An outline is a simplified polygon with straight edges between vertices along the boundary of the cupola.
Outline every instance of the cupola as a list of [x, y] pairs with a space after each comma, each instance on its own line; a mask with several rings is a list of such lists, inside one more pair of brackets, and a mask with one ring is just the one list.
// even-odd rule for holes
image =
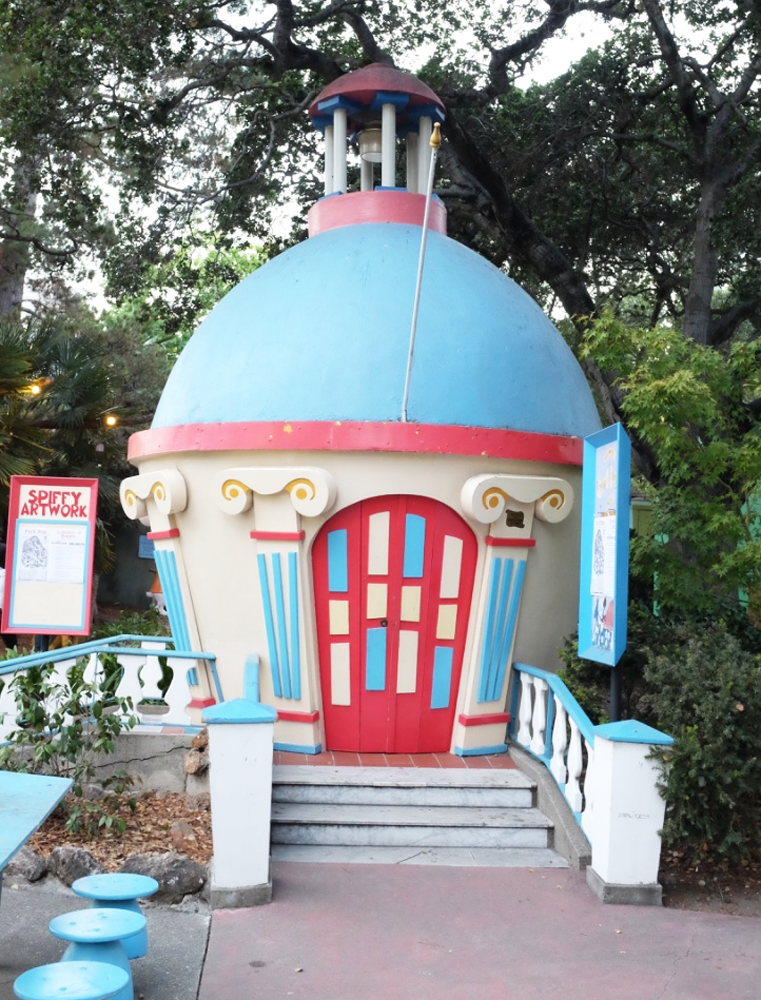
[[[337, 226], [368, 222], [392, 222], [422, 223], [431, 153], [430, 140], [434, 124], [444, 122], [444, 107], [439, 97], [426, 85], [411, 75], [384, 64], [377, 63], [341, 77], [324, 88], [309, 108], [310, 120], [324, 136], [324, 196], [309, 212], [309, 236]], [[438, 232], [446, 233], [446, 211], [436, 198], [429, 220], [429, 226]], [[359, 157], [359, 188], [353, 192], [348, 189], [349, 156]], [[398, 156], [403, 139], [403, 157]]]

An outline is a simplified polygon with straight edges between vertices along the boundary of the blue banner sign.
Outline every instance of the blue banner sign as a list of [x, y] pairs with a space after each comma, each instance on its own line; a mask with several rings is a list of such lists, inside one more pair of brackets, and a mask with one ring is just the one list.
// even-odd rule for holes
[[626, 648], [627, 634], [630, 479], [631, 445], [620, 423], [585, 437], [583, 459], [581, 553], [578, 640], [579, 656], [615, 667]]

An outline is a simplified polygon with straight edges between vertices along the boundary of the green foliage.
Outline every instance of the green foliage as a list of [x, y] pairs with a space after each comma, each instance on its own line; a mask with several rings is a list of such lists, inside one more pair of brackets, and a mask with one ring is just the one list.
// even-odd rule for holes
[[123, 612], [114, 621], [103, 621], [96, 623], [91, 634], [91, 639], [104, 639], [124, 634], [129, 635], [164, 636], [168, 635], [167, 619], [154, 606], [144, 610], [131, 610]]
[[718, 600], [722, 605], [737, 601], [739, 589], [753, 597], [761, 592], [761, 536], [755, 515], [761, 492], [761, 429], [756, 413], [761, 394], [761, 340], [737, 341], [724, 350], [697, 345], [669, 327], [632, 328], [608, 313], [588, 326], [581, 349], [583, 356], [593, 358], [602, 370], [616, 372], [615, 389], [622, 394], [622, 412], [629, 430], [647, 449], [654, 463], [649, 482], [639, 479], [637, 486], [652, 506], [646, 528], [632, 541], [632, 570], [643, 583], [656, 580], [656, 600], [663, 610], [705, 612]]
[[761, 846], [761, 656], [750, 653], [718, 622], [709, 629], [681, 628], [670, 647], [653, 656], [646, 668], [647, 700], [662, 730], [674, 737], [674, 746], [654, 751], [662, 767], [661, 787], [668, 806], [663, 834], [664, 845], [688, 851], [695, 859], [707, 855], [734, 862], [754, 857]]
[[[86, 797], [87, 785], [95, 778], [98, 765], [103, 763], [103, 758], [114, 751], [116, 738], [123, 728], [132, 728], [137, 722], [130, 699], [118, 698], [115, 693], [120, 679], [120, 670], [114, 656], [110, 662], [104, 656], [102, 680], [89, 681], [85, 679], [86, 659], [80, 660], [67, 670], [65, 680], [60, 679], [53, 664], [18, 672], [8, 686], [15, 696], [17, 728], [8, 735], [8, 742], [0, 748], [0, 768], [73, 778], [74, 804], [64, 803], [62, 807], [68, 810], [67, 829], [94, 835], [104, 828], [123, 830], [125, 823], [115, 815], [117, 808], [123, 804], [133, 780], [123, 769], [97, 779], [105, 794], [95, 801]], [[134, 809], [134, 801], [128, 797], [125, 802]]]

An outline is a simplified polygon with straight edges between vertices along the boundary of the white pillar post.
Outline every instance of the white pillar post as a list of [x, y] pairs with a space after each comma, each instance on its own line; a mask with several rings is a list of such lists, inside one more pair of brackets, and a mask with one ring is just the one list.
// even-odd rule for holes
[[326, 196], [332, 194], [334, 190], [334, 129], [332, 124], [325, 127], [324, 140], [324, 193]]
[[395, 160], [396, 136], [396, 109], [394, 104], [390, 103], [382, 105], [382, 160], [381, 183], [383, 187], [394, 187], [396, 179]]
[[370, 161], [362, 159], [360, 165], [360, 189], [363, 191], [371, 191], [373, 188], [373, 163]]
[[655, 762], [648, 758], [653, 745], [670, 745], [671, 738], [642, 723], [631, 721], [623, 721], [594, 727], [594, 774], [593, 789], [586, 788], [587, 810], [592, 809], [592, 865], [587, 870], [587, 882], [604, 902], [661, 904], [662, 890], [657, 881], [661, 847], [660, 830], [664, 822], [665, 802], [657, 789], [658, 769]]
[[419, 193], [418, 160], [418, 137], [417, 133], [409, 132], [406, 137], [406, 183], [408, 192], [415, 193]]
[[210, 785], [213, 850], [210, 899], [212, 908], [248, 907], [272, 901], [272, 886], [270, 876], [270, 833], [274, 724], [277, 718], [276, 709], [242, 697], [204, 710], [203, 719], [209, 728]]
[[333, 147], [333, 193], [345, 193], [347, 186], [347, 113], [345, 108], [335, 108], [333, 119], [334, 142]]
[[430, 141], [432, 130], [432, 118], [429, 116], [421, 116], [419, 123], [418, 152], [418, 173], [419, 183], [422, 189], [426, 183], [428, 177], [431, 152]]

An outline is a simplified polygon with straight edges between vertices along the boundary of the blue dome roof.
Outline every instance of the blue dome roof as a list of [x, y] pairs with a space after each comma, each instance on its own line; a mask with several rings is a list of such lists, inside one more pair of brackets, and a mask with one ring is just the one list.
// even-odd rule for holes
[[[269, 421], [400, 421], [402, 408], [421, 229], [415, 225], [366, 223], [330, 229], [286, 251], [243, 280], [210, 313], [188, 343], [169, 378], [156, 411], [153, 428], [193, 424]], [[482, 257], [445, 236], [431, 230], [428, 240], [408, 405], [408, 420], [415, 423], [510, 429], [581, 437], [599, 428], [599, 418], [585, 376], [562, 337], [527, 293]]]

